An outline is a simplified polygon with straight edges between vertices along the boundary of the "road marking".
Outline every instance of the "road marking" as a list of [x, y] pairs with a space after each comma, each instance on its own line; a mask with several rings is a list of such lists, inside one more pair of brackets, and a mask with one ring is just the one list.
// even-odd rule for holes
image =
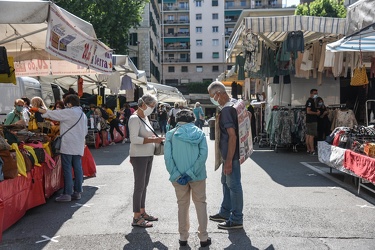
[[58, 242], [58, 240], [54, 239], [59, 237], [61, 236], [55, 236], [51, 238], [47, 236], [43, 235], [41, 237], [45, 239], [43, 240], [42, 240], [35, 242], [36, 244], [41, 243], [47, 241]]
[[362, 208], [373, 208], [374, 210], [375, 207], [367, 205], [355, 205], [358, 206]]
[[316, 174], [310, 173], [312, 174], [307, 174], [307, 176], [316, 176]]
[[274, 152], [274, 150], [270, 149], [269, 150], [265, 149], [261, 150], [257, 149], [254, 149], [254, 152]]
[[330, 189], [338, 189], [338, 187], [334, 186], [332, 187], [327, 187]]
[[72, 208], [77, 207], [90, 207], [95, 204], [85, 204], [75, 203], [75, 205], [71, 206]]
[[103, 184], [103, 185], [92, 186], [88, 188], [95, 188], [99, 189], [101, 187], [107, 186], [107, 184]]

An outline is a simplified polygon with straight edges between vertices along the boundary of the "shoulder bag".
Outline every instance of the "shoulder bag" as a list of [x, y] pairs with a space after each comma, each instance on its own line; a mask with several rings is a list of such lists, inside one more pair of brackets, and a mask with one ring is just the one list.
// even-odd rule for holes
[[[164, 144], [163, 142], [161, 143], [155, 143], [155, 146], [154, 155], [164, 155]], [[144, 121], [143, 120], [142, 118], [138, 116], [141, 121], [153, 132], [156, 137], [159, 137], [157, 133]]]
[[80, 117], [77, 121], [77, 122], [61, 135], [60, 136], [56, 136], [56, 137], [52, 143], [52, 145], [51, 146], [53, 155], [57, 155], [60, 154], [61, 144], [62, 140], [62, 136], [64, 135], [76, 125], [80, 120], [82, 118], [83, 112], [82, 112]]

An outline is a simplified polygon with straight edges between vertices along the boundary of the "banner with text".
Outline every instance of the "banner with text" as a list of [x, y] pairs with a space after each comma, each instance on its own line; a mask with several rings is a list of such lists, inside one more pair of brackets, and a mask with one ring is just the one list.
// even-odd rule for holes
[[47, 34], [46, 43], [46, 51], [60, 58], [79, 65], [99, 72], [108, 74], [112, 72], [112, 50], [95, 38], [91, 37], [81, 30], [68, 19], [64, 15], [60, 10], [58, 6], [51, 4], [50, 9]]
[[241, 100], [240, 100], [235, 103], [234, 108], [236, 109], [238, 118], [238, 126], [239, 142], [240, 164], [242, 164], [247, 159], [250, 157], [253, 152], [253, 145], [251, 129], [251, 119], [250, 121], [249, 113], [246, 108], [245, 103]]
[[80, 75], [93, 74], [98, 73], [91, 69], [75, 64], [62, 60], [48, 60], [34, 59], [32, 60], [28, 60], [19, 62], [15, 62], [15, 70], [17, 76], [37, 76], [58, 75]]

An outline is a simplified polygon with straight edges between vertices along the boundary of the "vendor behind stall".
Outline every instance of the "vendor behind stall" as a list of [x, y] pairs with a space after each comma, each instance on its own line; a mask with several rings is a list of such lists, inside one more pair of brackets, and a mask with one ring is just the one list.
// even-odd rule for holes
[[15, 101], [14, 108], [7, 116], [5, 121], [4, 124], [5, 125], [9, 125], [14, 124], [21, 125], [25, 126], [26, 125], [24, 119], [23, 121], [23, 117], [22, 113], [24, 105], [24, 101], [21, 99], [16, 99]]

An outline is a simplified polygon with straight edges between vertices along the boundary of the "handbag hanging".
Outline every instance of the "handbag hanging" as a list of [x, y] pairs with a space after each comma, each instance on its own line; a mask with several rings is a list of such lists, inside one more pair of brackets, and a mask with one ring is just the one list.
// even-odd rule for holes
[[74, 125], [72, 126], [61, 135], [56, 137], [52, 143], [51, 146], [52, 153], [53, 155], [57, 155], [60, 154], [61, 144], [62, 140], [62, 136], [64, 135], [76, 125], [80, 120], [82, 118], [83, 112], [82, 112], [80, 117]]
[[363, 62], [361, 47], [361, 37], [360, 35], [359, 42], [360, 58], [362, 66], [361, 68], [359, 67], [357, 67], [354, 69], [353, 76], [351, 79], [350, 85], [353, 86], [362, 86], [368, 84], [369, 82], [366, 71], [366, 68]]
[[[154, 155], [164, 155], [164, 143], [162, 142], [160, 143], [155, 143], [155, 146]], [[153, 132], [156, 137], [160, 137], [148, 124], [144, 121], [143, 120], [140, 116], [138, 116], [141, 121]]]

